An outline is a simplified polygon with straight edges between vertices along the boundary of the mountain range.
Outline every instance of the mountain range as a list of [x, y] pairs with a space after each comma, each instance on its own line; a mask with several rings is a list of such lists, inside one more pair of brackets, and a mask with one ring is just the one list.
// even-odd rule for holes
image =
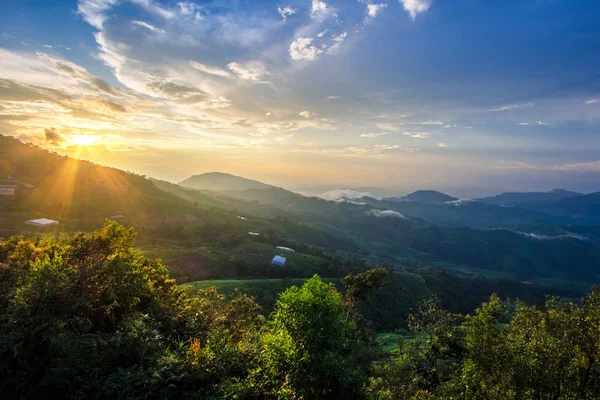
[[[600, 229], [598, 225], [600, 194], [576, 195], [545, 203], [539, 211], [534, 205], [505, 207], [478, 201], [460, 201], [440, 193], [420, 191], [399, 199], [376, 199], [369, 197], [341, 202], [306, 196], [258, 182], [225, 174], [206, 174], [186, 180], [186, 185], [199, 185], [194, 188], [157, 180], [62, 156], [22, 143], [15, 139], [0, 136], [0, 177], [27, 183], [31, 188], [17, 190], [17, 195], [0, 197], [0, 236], [30, 231], [48, 232], [24, 225], [26, 219], [47, 218], [58, 220], [60, 224], [50, 229], [63, 232], [95, 229], [111, 216], [124, 215], [123, 223], [137, 227], [143, 243], [165, 246], [201, 246], [212, 249], [210, 254], [225, 254], [223, 259], [213, 259], [207, 254], [189, 265], [192, 270], [201, 262], [226, 274], [231, 256], [249, 263], [253, 256], [242, 245], [250, 240], [248, 232], [259, 232], [260, 236], [292, 248], [313, 248], [312, 254], [327, 254], [346, 260], [359, 259], [370, 263], [397, 266], [413, 265], [462, 273], [509, 276], [519, 279], [557, 279], [592, 282], [600, 278]], [[301, 268], [321, 263], [318, 255], [314, 255], [297, 265]], [[189, 260], [197, 260], [199, 251], [190, 249]]]

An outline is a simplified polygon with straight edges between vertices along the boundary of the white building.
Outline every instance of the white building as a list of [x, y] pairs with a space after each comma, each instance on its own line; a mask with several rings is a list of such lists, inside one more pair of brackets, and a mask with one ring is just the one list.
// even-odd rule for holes
[[16, 185], [0, 185], [0, 195], [12, 196], [15, 195], [16, 187]]
[[287, 252], [293, 252], [291, 253], [295, 252], [295, 250], [287, 247], [280, 246], [276, 246], [277, 249]]
[[59, 222], [57, 221], [44, 218], [40, 218], [42, 219], [38, 219], [25, 221], [25, 224], [35, 226], [46, 226], [59, 224]]

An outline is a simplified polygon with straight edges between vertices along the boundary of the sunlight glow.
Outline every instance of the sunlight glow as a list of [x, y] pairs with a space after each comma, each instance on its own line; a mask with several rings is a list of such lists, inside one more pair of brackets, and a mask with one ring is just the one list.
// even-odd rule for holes
[[86, 135], [77, 135], [68, 138], [68, 142], [75, 145], [82, 146], [90, 146], [94, 144], [98, 139], [97, 137]]

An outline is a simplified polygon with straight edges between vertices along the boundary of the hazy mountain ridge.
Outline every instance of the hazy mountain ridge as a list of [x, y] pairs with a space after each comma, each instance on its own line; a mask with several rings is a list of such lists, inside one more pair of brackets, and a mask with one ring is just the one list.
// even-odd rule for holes
[[554, 189], [548, 192], [508, 192], [497, 195], [484, 198], [479, 198], [475, 200], [486, 203], [497, 205], [539, 205], [539, 204], [555, 202], [574, 197], [583, 195], [580, 193], [569, 191], [562, 189]]
[[390, 197], [383, 199], [386, 200], [400, 202], [416, 202], [426, 204], [441, 203], [458, 200], [458, 199], [449, 195], [433, 190], [419, 190], [405, 196], [397, 197]]
[[180, 182], [179, 185], [196, 189], [219, 191], [236, 190], [259, 189], [265, 189], [272, 188], [273, 186], [254, 180], [241, 177], [230, 174], [217, 172], [211, 172], [198, 175], [194, 175]]
[[[32, 198], [0, 199], [0, 218], [19, 222], [14, 228], [23, 228], [22, 221], [36, 215], [51, 217], [51, 205], [58, 205], [63, 217], [59, 229], [79, 230], [122, 210], [145, 228], [162, 239], [177, 243], [182, 239], [227, 247], [248, 240], [247, 231], [273, 232], [280, 241], [296, 246], [319, 246], [325, 251], [360, 259], [367, 258], [373, 262], [400, 266], [409, 263], [434, 264], [456, 270], [461, 269], [496, 272], [527, 279], [544, 278], [574, 279], [592, 281], [600, 277], [595, 267], [600, 264], [599, 234], [591, 228], [586, 232], [574, 227], [558, 232], [540, 233], [534, 229], [518, 228], [517, 232], [436, 226], [424, 219], [412, 217], [408, 210], [399, 208], [408, 206], [439, 210], [459, 210], [473, 205], [458, 206], [452, 203], [432, 204], [387, 201], [377, 203], [375, 198], [364, 197], [365, 206], [304, 196], [279, 188], [216, 192], [196, 190], [53, 154], [8, 138], [2, 138], [3, 149], [2, 173], [26, 182], [28, 176], [38, 176], [49, 183], [40, 186], [35, 180], [37, 196]], [[568, 232], [587, 237], [591, 240], [580, 240], [574, 237], [563, 237], [553, 240], [541, 240], [532, 236], [526, 236], [522, 233], [555, 236], [568, 236]], [[69, 171], [62, 182], [51, 165], [63, 166], [58, 171]], [[56, 186], [57, 182], [73, 185], [73, 191], [66, 191], [64, 186]], [[499, 210], [506, 208], [476, 203]]]

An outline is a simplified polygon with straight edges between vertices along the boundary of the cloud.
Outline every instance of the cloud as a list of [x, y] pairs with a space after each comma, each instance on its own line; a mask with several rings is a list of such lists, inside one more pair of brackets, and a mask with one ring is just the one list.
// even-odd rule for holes
[[423, 139], [425, 139], [429, 137], [429, 133], [425, 132], [404, 132], [403, 134], [412, 138]]
[[400, 213], [392, 210], [382, 210], [374, 209], [370, 211], [370, 214], [378, 218], [394, 218], [407, 219], [407, 217]]
[[91, 25], [98, 29], [101, 29], [106, 17], [105, 18], [104, 12], [110, 8], [118, 3], [118, 0], [79, 0], [78, 3], [78, 12], [83, 18], [87, 22]]
[[347, 32], [344, 32], [338, 35], [334, 36], [333, 35], [332, 41], [333, 39], [333, 43], [329, 48], [327, 53], [331, 53], [335, 51], [340, 47], [341, 43], [345, 40], [347, 36]]
[[330, 30], [326, 29], [322, 31], [317, 34], [318, 39], [319, 38], [321, 38]]
[[296, 13], [297, 11], [298, 10], [293, 8], [289, 5], [285, 6], [281, 5], [279, 5], [277, 9], [279, 14], [280, 14], [283, 19], [283, 21], [286, 21], [288, 16], [290, 16]]
[[44, 130], [45, 138], [46, 142], [54, 146], [58, 146], [66, 140], [61, 136], [56, 128], [52, 127], [53, 128], [45, 128]]
[[363, 192], [350, 189], [334, 189], [318, 195], [317, 196], [327, 200], [337, 200], [341, 198], [354, 199], [359, 199], [368, 196], [372, 196], [367, 192]]
[[330, 95], [332, 96], [328, 96], [327, 95], [326, 100], [335, 100], [340, 98], [341, 97], [334, 95]]
[[309, 111], [303, 111], [299, 113], [299, 115], [307, 119], [317, 116], [317, 114]]
[[165, 31], [161, 29], [155, 27], [147, 23], [142, 21], [137, 21], [135, 20], [131, 22], [133, 24], [144, 28], [155, 33], [165, 33]]
[[226, 71], [220, 68], [216, 67], [208, 66], [202, 63], [194, 61], [190, 61], [190, 65], [197, 70], [207, 74], [223, 77], [228, 78], [230, 77], [230, 74]]
[[600, 100], [598, 99], [590, 99], [583, 102], [586, 104], [595, 104], [599, 102], [600, 102]]
[[396, 125], [388, 123], [377, 123], [376, 125], [379, 129], [387, 131], [396, 131], [399, 129]]
[[255, 83], [267, 83], [260, 78], [269, 74], [265, 67], [261, 62], [255, 61], [251, 61], [243, 64], [232, 62], [227, 65], [227, 68], [230, 70], [241, 79], [245, 80], [249, 80]]
[[521, 126], [527, 126], [530, 124], [527, 122], [522, 122], [517, 125]]
[[445, 125], [444, 122], [437, 120], [430, 120], [422, 122], [414, 123], [416, 125]]
[[600, 173], [600, 161], [594, 161], [590, 162], [558, 165], [556, 165], [551, 168], [552, 170], [561, 171], [587, 172]]
[[378, 132], [376, 133], [372, 133], [360, 134], [360, 137], [367, 138], [374, 138], [383, 136], [391, 134], [388, 132]]
[[295, 41], [291, 43], [289, 49], [289, 53], [290, 57], [294, 60], [307, 60], [312, 61], [316, 59], [323, 51], [315, 46], [311, 45], [313, 38], [303, 37], [298, 37]]
[[546, 122], [541, 121], [537, 121], [537, 125], [548, 125], [548, 123]]
[[448, 147], [446, 143], [437, 143], [437, 147], [444, 148]]
[[533, 106], [536, 104], [529, 102], [531, 103], [514, 104], [510, 104], [502, 106], [497, 108], [490, 109], [487, 111], [496, 112], [508, 111], [511, 110], [524, 108]]
[[429, 9], [432, 4], [432, 0], [400, 0], [401, 5], [402, 4], [413, 20], [416, 19], [417, 15], [425, 12]]
[[326, 3], [322, 1], [318, 0], [312, 0], [310, 15], [311, 18], [322, 18], [327, 15], [328, 11], [328, 7]]
[[387, 3], [373, 4], [369, 3], [365, 6], [367, 6], [367, 15], [365, 19], [365, 23], [368, 23], [372, 21], [377, 15], [379, 13], [384, 9], [387, 7]]

